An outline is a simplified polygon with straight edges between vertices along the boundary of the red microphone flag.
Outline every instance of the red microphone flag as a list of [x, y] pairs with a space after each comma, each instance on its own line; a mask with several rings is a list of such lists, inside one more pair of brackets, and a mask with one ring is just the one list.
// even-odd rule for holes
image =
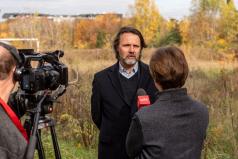
[[137, 94], [138, 98], [137, 96], [137, 106], [139, 110], [141, 107], [148, 106], [151, 104], [150, 101], [149, 97], [146, 93], [144, 89], [140, 88], [139, 90], [138, 88]]

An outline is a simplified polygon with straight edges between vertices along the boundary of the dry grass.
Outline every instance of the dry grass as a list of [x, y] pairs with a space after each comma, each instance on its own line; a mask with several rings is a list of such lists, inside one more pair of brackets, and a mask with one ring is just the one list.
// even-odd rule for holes
[[[187, 81], [186, 86], [190, 95], [207, 105], [209, 109], [210, 117], [210, 123], [206, 142], [203, 153], [203, 159], [238, 159], [238, 150], [237, 146], [238, 140], [238, 127], [236, 123], [238, 123], [238, 92], [237, 94], [238, 86], [237, 79], [238, 75], [237, 62], [233, 61], [226, 61], [210, 57], [212, 56], [200, 58], [195, 53], [194, 57], [191, 52], [186, 54], [190, 69], [190, 73]], [[54, 113], [55, 117], [60, 121], [60, 128], [67, 128], [71, 131], [65, 132], [59, 132], [64, 139], [72, 139], [84, 146], [96, 148], [97, 146], [97, 130], [91, 120], [90, 109], [91, 84], [94, 73], [107, 67], [116, 62], [114, 54], [111, 50], [100, 50], [66, 50], [64, 60], [71, 68], [76, 69], [79, 73], [80, 77], [78, 82], [68, 88], [66, 93], [61, 100], [62, 104], [58, 105]], [[145, 49], [143, 53], [143, 61], [148, 62], [153, 49]], [[74, 75], [70, 74], [70, 78]]]

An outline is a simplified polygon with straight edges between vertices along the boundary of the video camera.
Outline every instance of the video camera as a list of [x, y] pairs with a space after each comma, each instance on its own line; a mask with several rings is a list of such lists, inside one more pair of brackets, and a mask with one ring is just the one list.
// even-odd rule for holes
[[50, 117], [45, 115], [53, 111], [53, 102], [66, 91], [66, 87], [68, 86], [68, 69], [66, 65], [59, 61], [60, 57], [63, 57], [64, 53], [65, 52], [57, 50], [53, 52], [40, 53], [36, 53], [33, 49], [26, 49], [18, 51], [22, 62], [16, 69], [14, 75], [14, 79], [19, 82], [19, 87], [17, 91], [11, 95], [9, 104], [14, 110], [19, 117], [26, 113], [27, 117], [25, 121], [24, 126], [30, 139], [28, 146], [26, 155], [26, 159], [30, 159], [34, 158], [34, 151], [37, 144], [38, 156], [41, 159], [45, 158], [44, 150], [41, 139], [41, 129], [45, 127], [50, 127], [50, 130], [56, 158], [61, 159], [61, 156], [54, 126], [55, 126], [56, 122]]
[[59, 57], [63, 57], [64, 53], [63, 51], [57, 50], [53, 52], [40, 53], [36, 53], [33, 49], [20, 49], [19, 53], [22, 62], [17, 68], [14, 75], [14, 79], [19, 82], [20, 88], [12, 95], [11, 100], [12, 105], [16, 105], [18, 108], [18, 110], [21, 110], [20, 114], [23, 115], [25, 111], [36, 107], [36, 103], [42, 98], [43, 94], [47, 91], [48, 93], [42, 105], [42, 113], [45, 114], [52, 112], [52, 105], [55, 100], [64, 93], [68, 84], [68, 69], [66, 65], [59, 61]]
[[[16, 71], [15, 75], [15, 79], [20, 82], [19, 83], [20, 85], [22, 90], [26, 91], [28, 93], [34, 93], [38, 91], [47, 89], [54, 90], [60, 85], [64, 85], [67, 86], [68, 84], [68, 70], [67, 66], [60, 62], [58, 58], [63, 57], [64, 53], [65, 52], [57, 50], [55, 51], [42, 54], [38, 53], [35, 53], [33, 49], [22, 49], [24, 50], [19, 50], [20, 57], [21, 57], [23, 62], [20, 66]], [[38, 65], [35, 69], [32, 65], [32, 61], [38, 61]]]

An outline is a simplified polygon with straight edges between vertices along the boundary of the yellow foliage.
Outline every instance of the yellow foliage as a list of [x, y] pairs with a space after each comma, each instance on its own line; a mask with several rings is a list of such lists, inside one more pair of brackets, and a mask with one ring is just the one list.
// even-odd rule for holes
[[161, 21], [161, 17], [158, 9], [156, 5], [155, 0], [136, 0], [134, 5], [132, 8], [133, 20], [132, 18], [131, 24], [141, 31], [144, 36], [145, 40], [149, 43], [155, 40], [158, 30], [159, 32], [159, 28]]
[[221, 38], [217, 40], [217, 45], [222, 48], [227, 48], [229, 44], [228, 45], [227, 41], [224, 39]]
[[238, 26], [238, 13], [234, 5], [234, 2], [232, 1], [230, 1], [230, 3], [223, 5], [221, 9], [221, 18], [219, 20], [220, 30], [222, 35], [226, 37], [226, 39], [230, 42], [237, 38]]
[[77, 149], [78, 147], [80, 149], [82, 146], [79, 142], [77, 145]]
[[1, 32], [0, 34], [0, 38], [4, 38], [8, 37], [8, 33], [4, 32]]
[[[96, 24], [94, 20], [90, 20], [86, 19], [85, 20], [81, 20], [77, 21], [74, 30], [75, 28], [74, 39], [74, 46], [77, 46], [79, 48], [84, 48], [85, 46], [96, 45], [96, 33], [95, 26]], [[85, 44], [86, 43], [88, 44]]]
[[78, 21], [75, 22], [75, 26], [74, 31], [75, 29], [74, 36], [74, 46], [80, 48], [95, 48], [96, 46], [98, 33], [101, 32], [105, 34], [105, 36], [104, 43], [105, 41], [104, 47], [106, 46], [110, 46], [109, 44], [111, 41], [112, 36], [113, 36], [121, 25], [122, 17], [121, 17], [116, 14], [112, 13], [107, 13], [109, 14], [105, 14], [97, 16], [95, 19], [82, 19]]
[[179, 30], [182, 37], [182, 43], [184, 44], [188, 44], [189, 42], [189, 37], [190, 39], [189, 35], [190, 21], [187, 19], [185, 19], [181, 21], [180, 20], [179, 27], [180, 30]]
[[104, 30], [102, 31], [112, 34], [116, 32], [120, 26], [121, 20], [122, 18], [119, 16], [113, 13], [108, 13], [106, 14], [100, 15], [96, 17], [95, 22], [100, 30]]
[[173, 19], [172, 19], [170, 20], [166, 23], [166, 25], [168, 30], [171, 30], [176, 27], [177, 23], [177, 21]]
[[221, 137], [224, 132], [224, 127], [221, 125], [217, 125], [217, 126], [212, 128], [211, 131], [211, 135], [212, 133], [213, 137], [217, 138]]
[[7, 38], [9, 35], [9, 28], [8, 23], [4, 22], [0, 23], [0, 38]]

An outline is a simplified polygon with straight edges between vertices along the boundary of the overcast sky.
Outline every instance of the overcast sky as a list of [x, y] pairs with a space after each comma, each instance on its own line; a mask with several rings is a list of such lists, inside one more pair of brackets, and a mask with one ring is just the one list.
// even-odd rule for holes
[[[111, 12], [115, 12], [125, 14], [129, 12], [128, 6], [133, 4], [135, 0], [1, 0], [0, 7], [0, 17], [3, 13], [16, 12], [35, 12], [53, 14], [67, 14], [71, 15], [75, 14], [96, 13]], [[156, 0], [159, 10], [163, 17], [168, 18], [174, 18], [178, 19], [188, 15], [191, 2], [191, 0]], [[238, 0], [234, 0], [236, 4], [238, 4]]]

